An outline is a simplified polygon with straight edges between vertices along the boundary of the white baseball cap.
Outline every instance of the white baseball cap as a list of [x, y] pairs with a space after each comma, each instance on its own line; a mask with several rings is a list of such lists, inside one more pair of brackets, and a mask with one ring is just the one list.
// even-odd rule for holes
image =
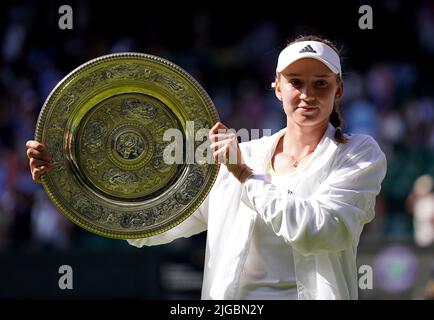
[[336, 51], [329, 46], [324, 43], [317, 41], [303, 41], [299, 42], [296, 42], [290, 45], [280, 52], [279, 56], [276, 71], [276, 73], [280, 73], [287, 67], [291, 64], [298, 60], [305, 58], [312, 58], [320, 61], [326, 65], [333, 73], [338, 74], [342, 79], [342, 74], [340, 60], [339, 56]]

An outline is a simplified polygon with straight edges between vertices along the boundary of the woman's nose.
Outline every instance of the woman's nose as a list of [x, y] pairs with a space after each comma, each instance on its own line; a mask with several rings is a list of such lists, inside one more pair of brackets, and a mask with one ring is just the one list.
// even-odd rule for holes
[[304, 89], [300, 90], [300, 100], [309, 101], [314, 99], [314, 97], [310, 94], [306, 88], [302, 88]]

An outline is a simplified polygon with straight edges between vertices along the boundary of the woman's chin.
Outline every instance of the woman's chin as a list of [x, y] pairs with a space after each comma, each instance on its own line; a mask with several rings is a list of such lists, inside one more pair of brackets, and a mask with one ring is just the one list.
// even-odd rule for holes
[[299, 126], [314, 127], [320, 126], [321, 124], [325, 122], [324, 120], [317, 117], [301, 116], [299, 116], [294, 119], [295, 121]]

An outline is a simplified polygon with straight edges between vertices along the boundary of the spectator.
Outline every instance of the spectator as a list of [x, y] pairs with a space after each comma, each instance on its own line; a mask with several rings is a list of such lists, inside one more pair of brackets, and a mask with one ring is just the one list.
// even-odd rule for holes
[[432, 175], [422, 175], [415, 181], [413, 189], [407, 200], [407, 204], [409, 211], [413, 214], [414, 228], [414, 239], [417, 245], [422, 247], [431, 246], [434, 242], [434, 204], [433, 181]]

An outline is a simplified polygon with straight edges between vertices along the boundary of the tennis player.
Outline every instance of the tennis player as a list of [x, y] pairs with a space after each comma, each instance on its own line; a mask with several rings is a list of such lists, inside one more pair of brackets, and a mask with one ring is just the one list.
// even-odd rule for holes
[[[343, 134], [339, 103], [344, 89], [340, 59], [337, 48], [329, 41], [315, 36], [304, 36], [297, 39], [282, 50], [278, 58], [274, 86], [276, 97], [281, 101], [286, 119], [286, 127], [271, 136], [238, 144], [235, 134], [221, 123], [216, 123], [210, 132], [215, 162], [223, 162], [216, 181], [207, 197], [196, 212], [179, 225], [161, 234], [144, 239], [128, 240], [130, 244], [138, 247], [164, 244], [181, 237], [188, 237], [207, 230], [206, 251], [202, 295], [203, 299], [358, 299], [357, 247], [364, 225], [373, 219], [375, 202], [386, 173], [386, 158], [374, 139], [367, 135]], [[27, 144], [32, 176], [35, 181], [51, 168], [50, 158], [42, 144], [30, 140]]]

